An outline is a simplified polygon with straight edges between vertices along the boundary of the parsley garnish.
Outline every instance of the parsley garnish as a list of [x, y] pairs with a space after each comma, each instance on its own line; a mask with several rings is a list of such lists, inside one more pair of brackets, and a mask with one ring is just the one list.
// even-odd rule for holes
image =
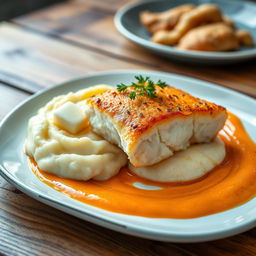
[[165, 88], [163, 87], [167, 86], [166, 82], [164, 82], [160, 80], [158, 80], [157, 85], [161, 87], [161, 88]]
[[129, 87], [127, 85], [123, 84], [118, 84], [117, 86], [117, 90], [120, 92], [124, 91]]
[[157, 98], [156, 89], [156, 85], [162, 88], [163, 88], [168, 85], [164, 82], [160, 80], [159, 79], [157, 83], [154, 83], [151, 79], [150, 81], [150, 77], [145, 77], [145, 78], [141, 75], [137, 76], [134, 77], [138, 81], [135, 83], [131, 83], [131, 85], [126, 85], [122, 83], [117, 85], [117, 88], [118, 92], [125, 92], [129, 87], [134, 89], [129, 95], [130, 99], [134, 100], [136, 97], [137, 96], [141, 96], [146, 95], [151, 98]]
[[140, 76], [135, 76], [136, 80], [137, 78], [138, 83], [142, 83], [140, 84], [146, 83], [149, 79], [151, 77], [145, 77], [144, 79], [142, 75], [138, 75]]

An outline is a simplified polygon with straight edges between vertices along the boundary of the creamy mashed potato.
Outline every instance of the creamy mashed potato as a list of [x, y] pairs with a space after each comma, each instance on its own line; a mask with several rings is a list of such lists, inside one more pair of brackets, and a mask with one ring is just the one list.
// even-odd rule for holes
[[77, 104], [86, 113], [86, 105], [85, 100], [91, 96], [104, 91], [111, 87], [100, 85], [91, 88], [53, 98], [49, 103], [38, 111], [37, 115], [33, 116], [29, 121], [27, 138], [25, 144], [25, 150], [27, 154], [35, 159], [40, 169], [57, 175], [63, 177], [80, 180], [87, 180], [91, 179], [100, 180], [105, 180], [117, 174], [121, 167], [127, 164], [127, 156], [123, 151], [97, 135], [90, 130], [89, 125], [78, 134], [71, 134], [55, 125], [53, 121], [53, 112], [68, 101]]
[[193, 145], [183, 151], [177, 152], [172, 156], [165, 160], [161, 161], [161, 162], [151, 166], [140, 168], [136, 168], [131, 164], [129, 164], [129, 169], [133, 172], [140, 176], [150, 180], [162, 182], [171, 182], [186, 181], [198, 178], [202, 176], [211, 170], [223, 161], [226, 153], [225, 150], [225, 146], [221, 139], [216, 138], [213, 142]]
[[[27, 138], [25, 144], [25, 150], [27, 154], [35, 159], [40, 169], [62, 177], [80, 180], [87, 180], [91, 179], [100, 180], [106, 180], [117, 174], [121, 168], [127, 164], [127, 156], [121, 149], [99, 136], [92, 132], [88, 119], [85, 118], [85, 127], [78, 133], [72, 134], [54, 122], [54, 112], [68, 102], [76, 104], [85, 116], [88, 111], [88, 106], [85, 100], [91, 96], [105, 91], [112, 87], [105, 85], [99, 85], [87, 89], [81, 90], [75, 93], [70, 93], [53, 98], [50, 102], [38, 111], [38, 113], [29, 120]], [[185, 150], [176, 153], [167, 159], [151, 166], [140, 168], [135, 168], [131, 163], [128, 168], [133, 172], [140, 176], [153, 181], [167, 182], [186, 181], [200, 177], [222, 162], [225, 156], [225, 147], [223, 142], [218, 138], [210, 143], [193, 145]]]

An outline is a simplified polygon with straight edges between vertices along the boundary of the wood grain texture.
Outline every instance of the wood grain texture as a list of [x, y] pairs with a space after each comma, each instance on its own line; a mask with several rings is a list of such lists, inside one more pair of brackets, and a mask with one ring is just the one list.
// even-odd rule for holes
[[[125, 4], [128, 0], [71, 0], [13, 20], [16, 25], [8, 23], [0, 24], [0, 120], [13, 108], [32, 93], [78, 76], [97, 71], [120, 69], [147, 69], [171, 72], [188, 75], [213, 82], [256, 96], [256, 68], [255, 61], [224, 67], [206, 67], [189, 65], [177, 63], [156, 56], [129, 42], [116, 31], [113, 24], [113, 15], [118, 8]], [[134, 255], [209, 256], [256, 256], [256, 229], [225, 239], [206, 243], [188, 244], [166, 243], [143, 239], [121, 234], [95, 225], [61, 212], [51, 207], [45, 205], [25, 195], [0, 177], [0, 255], [13, 256], [37, 256], [51, 255], [55, 256], [78, 255]]]
[[122, 234], [100, 227], [64, 213], [43, 204], [27, 196], [15, 189], [0, 177], [0, 252], [4, 255], [18, 255], [27, 256], [46, 255], [50, 256], [91, 255], [99, 256], [110, 255], [116, 256], [127, 255], [156, 255], [189, 256], [200, 255], [215, 256], [219, 255], [224, 256], [255, 256], [256, 249], [255, 244], [256, 229], [247, 232], [230, 238], [211, 242], [194, 244], [182, 244], [161, 242], [134, 237]]
[[0, 106], [0, 121], [2, 120], [4, 116], [8, 113], [15, 107], [20, 103], [26, 99], [29, 95], [28, 93], [21, 91], [4, 84], [0, 83]]
[[0, 0], [0, 6], [1, 4], [0, 13], [0, 21], [12, 18], [32, 11], [46, 6], [54, 3], [62, 1], [63, 0], [36, 0], [38, 1], [30, 0], [23, 1], [17, 0], [11, 0], [7, 1], [3, 0]]
[[107, 55], [111, 54], [112, 58], [123, 59], [128, 62], [137, 63], [141, 64], [147, 68], [187, 75], [217, 83], [256, 97], [256, 69], [255, 60], [250, 61], [245, 63], [222, 67], [214, 66], [199, 66], [188, 64], [182, 64], [157, 56], [150, 52], [130, 42], [121, 35], [116, 29], [113, 23], [113, 16], [116, 10], [126, 3], [135, 1], [116, 1], [116, 4], [112, 5], [112, 1], [104, 1], [104, 5], [99, 5], [99, 1], [94, 1], [72, 0], [65, 4], [58, 4], [51, 8], [39, 11], [31, 15], [27, 15], [14, 20], [14, 22], [38, 32], [46, 33], [66, 42], [86, 48], [96, 52], [102, 52]]
[[[215, 256], [222, 255], [239, 256], [241, 255], [254, 256], [256, 251], [256, 229], [247, 232], [230, 238], [206, 243], [190, 244], [186, 244], [166, 243], [143, 239], [121, 234], [95, 225], [61, 212], [51, 207], [45, 205], [25, 195], [0, 177], [0, 254], [11, 256], [28, 256], [47, 255], [51, 256], [88, 255], [159, 255], [186, 256], [203, 255]], [[0, 113], [0, 118], [27, 97], [30, 95], [6, 85], [0, 84], [0, 100], [1, 104]]]
[[119, 69], [145, 69], [145, 67], [136, 63], [128, 63], [124, 60], [120, 59], [115, 59], [109, 56], [76, 46], [68, 44], [64, 42], [22, 29], [15, 25], [5, 23], [0, 26], [0, 56], [1, 60], [0, 65], [0, 81], [5, 81], [30, 92], [36, 92], [46, 87], [89, 73], [97, 71]]

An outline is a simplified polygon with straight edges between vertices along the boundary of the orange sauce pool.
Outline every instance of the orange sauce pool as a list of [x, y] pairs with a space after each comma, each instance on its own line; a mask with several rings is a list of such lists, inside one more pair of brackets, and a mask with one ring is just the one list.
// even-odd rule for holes
[[[131, 173], [127, 168], [123, 168], [118, 174], [109, 180], [105, 181], [79, 181], [58, 177], [38, 169], [34, 160], [30, 159], [31, 168], [39, 179], [51, 187], [75, 199], [90, 205], [114, 212], [132, 215], [157, 218], [192, 218], [199, 217], [227, 210], [246, 202], [256, 196], [256, 144], [250, 139], [238, 117], [229, 112], [229, 117], [224, 127], [219, 135], [226, 145], [226, 156], [223, 162], [213, 170], [205, 176], [196, 180], [184, 183], [162, 183], [150, 181], [139, 177]], [[138, 183], [151, 186], [157, 187], [159, 190], [144, 190], [133, 185]]]

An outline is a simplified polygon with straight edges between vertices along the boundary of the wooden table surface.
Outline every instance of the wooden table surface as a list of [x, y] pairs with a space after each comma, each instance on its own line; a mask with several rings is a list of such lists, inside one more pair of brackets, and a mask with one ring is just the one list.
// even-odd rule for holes
[[[131, 43], [121, 36], [116, 30], [113, 23], [113, 16], [118, 8], [125, 4], [129, 0], [74, 0], [64, 2], [0, 24], [0, 119], [2, 119], [11, 109], [34, 93], [61, 82], [86, 74], [98, 71], [120, 69], [142, 69], [163, 71], [187, 75], [216, 83], [242, 92], [256, 98], [256, 60], [235, 65], [218, 67], [200, 66], [177, 63], [157, 56]], [[256, 229], [225, 239], [209, 242], [193, 244], [183, 244], [159, 242], [134, 237], [115, 232], [81, 220], [38, 202], [17, 190], [0, 177], [0, 255], [20, 255], [24, 256], [37, 255], [132, 255], [204, 255], [211, 256], [240, 255], [256, 256]]]

